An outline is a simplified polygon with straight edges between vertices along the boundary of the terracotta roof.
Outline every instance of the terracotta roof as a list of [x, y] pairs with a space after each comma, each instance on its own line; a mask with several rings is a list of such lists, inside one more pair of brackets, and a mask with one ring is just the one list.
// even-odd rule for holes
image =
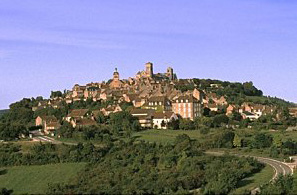
[[133, 111], [132, 109], [130, 113], [133, 115], [146, 114], [148, 115], [151, 114], [156, 110], [150, 109], [133, 109]]
[[51, 122], [57, 122], [58, 121], [56, 117], [54, 116], [39, 116], [40, 118], [48, 123]]
[[133, 116], [135, 117], [139, 120], [151, 120], [152, 117], [147, 115], [136, 115], [138, 116]]
[[131, 101], [135, 100], [138, 96], [138, 94], [125, 94], [129, 97], [130, 101]]
[[253, 109], [260, 110], [264, 110], [265, 106], [263, 105], [255, 105], [254, 104]]
[[174, 113], [170, 111], [166, 112], [157, 112], [153, 113], [153, 118], [158, 119], [165, 119], [163, 118], [169, 119]]
[[49, 122], [51, 123], [47, 124], [47, 127], [51, 127], [58, 128], [61, 126], [60, 123], [56, 122]]
[[81, 117], [85, 116], [88, 111], [88, 109], [75, 109], [71, 111], [72, 112], [68, 114], [68, 117]]
[[164, 96], [153, 96], [149, 98], [148, 101], [151, 102], [166, 102], [164, 101], [168, 100], [168, 98]]
[[178, 100], [180, 104], [181, 100], [183, 100], [183, 104], [184, 102], [185, 104], [187, 99], [189, 103], [195, 102], [199, 102], [199, 100], [194, 97], [190, 95], [182, 95], [184, 96], [179, 96], [179, 97], [174, 99], [173, 102], [173, 103], [177, 102], [175, 101]]
[[116, 109], [114, 108], [116, 107], [112, 106], [105, 109], [107, 111], [114, 111]]
[[76, 122], [77, 125], [84, 126], [96, 125], [97, 124], [96, 121], [95, 121], [91, 119], [84, 118], [80, 119], [77, 119]]

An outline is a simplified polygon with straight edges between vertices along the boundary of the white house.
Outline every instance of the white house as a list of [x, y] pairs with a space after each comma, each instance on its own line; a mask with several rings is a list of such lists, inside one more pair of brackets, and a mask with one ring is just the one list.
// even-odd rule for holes
[[167, 129], [168, 125], [168, 123], [174, 119], [175, 120], [179, 119], [178, 118], [178, 117], [174, 112], [168, 111], [166, 112], [162, 112], [158, 113], [158, 112], [153, 113], [153, 127], [156, 127], [158, 129]]

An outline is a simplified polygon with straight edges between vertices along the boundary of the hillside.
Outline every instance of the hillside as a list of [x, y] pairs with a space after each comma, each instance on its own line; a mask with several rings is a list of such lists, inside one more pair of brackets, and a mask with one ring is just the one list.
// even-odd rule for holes
[[5, 188], [13, 190], [13, 194], [45, 194], [48, 188], [48, 185], [52, 183], [62, 183], [69, 182], [70, 179], [76, 176], [77, 173], [85, 167], [85, 163], [65, 163], [63, 164], [37, 165], [31, 166], [18, 166], [14, 167], [0, 168], [0, 188]]
[[0, 110], [0, 116], [4, 115], [4, 114], [9, 112], [9, 109], [2, 109], [4, 110]]

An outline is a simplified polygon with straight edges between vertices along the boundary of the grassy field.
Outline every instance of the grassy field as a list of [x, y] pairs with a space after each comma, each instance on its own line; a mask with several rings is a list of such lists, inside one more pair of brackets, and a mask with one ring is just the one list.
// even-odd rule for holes
[[43, 194], [47, 191], [48, 183], [59, 183], [68, 182], [70, 178], [74, 177], [77, 173], [85, 167], [86, 163], [64, 163], [60, 164], [45, 165], [29, 166], [20, 166], [4, 168], [0, 168], [1, 172], [0, 177], [0, 188], [4, 187], [8, 189], [12, 189], [14, 194], [22, 194], [26, 193], [31, 194]]
[[201, 138], [201, 135], [199, 131], [197, 130], [186, 131], [184, 130], [148, 130], [144, 131], [138, 132], [132, 135], [138, 138], [136, 139], [139, 139], [151, 142], [164, 143], [168, 143], [173, 142], [177, 135], [186, 134], [190, 136], [193, 139], [197, 139]]
[[269, 131], [269, 135], [270, 134], [274, 137], [279, 137], [283, 140], [293, 139], [291, 140], [296, 141], [297, 141], [297, 131], [287, 131], [283, 132], [279, 131]]
[[246, 190], [250, 191], [268, 182], [273, 178], [274, 172], [273, 168], [270, 166], [266, 165], [264, 169], [263, 169], [258, 173], [255, 174], [240, 181], [238, 188], [230, 193], [231, 194], [243, 194]]

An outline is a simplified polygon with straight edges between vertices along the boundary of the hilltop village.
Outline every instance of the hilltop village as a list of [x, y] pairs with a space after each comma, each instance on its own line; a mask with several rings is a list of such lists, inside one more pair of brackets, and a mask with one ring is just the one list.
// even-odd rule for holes
[[[295, 104], [276, 98], [266, 96], [250, 82], [241, 83], [206, 79], [180, 79], [170, 66], [165, 73], [155, 73], [153, 63], [145, 63], [145, 69], [136, 73], [134, 77], [122, 79], [119, 72], [116, 68], [108, 81], [89, 83], [85, 85], [75, 84], [71, 90], [52, 91], [49, 100], [41, 97], [23, 99], [10, 105], [10, 109], [0, 117], [0, 166], [5, 167], [23, 165], [21, 169], [29, 165], [55, 165], [50, 171], [43, 167], [35, 171], [48, 170], [38, 180], [47, 182], [46, 192], [50, 194], [82, 194], [86, 192], [90, 194], [141, 194], [145, 193], [154, 194], [189, 194], [196, 193], [196, 189], [206, 189], [200, 193], [211, 194], [227, 194], [238, 187], [238, 183], [252, 174], [259, 173], [265, 167], [255, 159], [229, 155], [217, 156], [219, 150], [236, 154], [253, 156], [262, 155], [256, 159], [268, 165], [273, 164], [274, 170], [278, 170], [278, 174], [291, 175], [297, 165], [292, 156], [297, 154], [296, 132], [297, 128], [297, 110]], [[44, 175], [54, 175], [61, 171], [61, 177], [65, 177], [64, 168], [56, 168], [62, 164], [82, 164], [87, 167], [81, 171], [68, 183], [50, 183], [45, 179]], [[287, 164], [266, 157], [284, 159]], [[277, 173], [272, 170], [267, 182]], [[205, 151], [216, 150], [214, 156]], [[5, 177], [10, 174], [0, 175], [0, 179]], [[28, 177], [36, 177], [32, 172]], [[13, 181], [17, 178], [13, 175]]]
[[[232, 97], [224, 95], [220, 95], [216, 92], [222, 91], [224, 83], [219, 85], [217, 82], [207, 84], [207, 87], [202, 87], [203, 83], [197, 84], [194, 79], [178, 79], [177, 75], [170, 66], [165, 73], [154, 73], [153, 63], [149, 62], [145, 64], [145, 70], [137, 72], [135, 76], [127, 79], [121, 79], [119, 71], [116, 68], [110, 80], [106, 82], [90, 83], [83, 85], [75, 84], [72, 89], [64, 92], [52, 92], [51, 99], [39, 101], [37, 105], [32, 107], [33, 112], [50, 107], [57, 109], [62, 107], [66, 104], [74, 104], [77, 102], [95, 102], [106, 103], [98, 109], [89, 108], [75, 109], [69, 110], [67, 116], [63, 116], [61, 120], [69, 122], [74, 128], [95, 125], [99, 114], [108, 116], [112, 113], [123, 111], [123, 104], [129, 107], [128, 111], [137, 118], [141, 127], [148, 128], [167, 129], [170, 122], [180, 119], [192, 120], [203, 115], [210, 114], [223, 113], [227, 116], [231, 116], [235, 113], [240, 114], [241, 119], [247, 119], [251, 121], [256, 120], [263, 115], [274, 114], [276, 119], [281, 117], [282, 110], [275, 105], [264, 103], [263, 104], [248, 102], [234, 103], [234, 101], [228, 102]], [[36, 126], [42, 126], [46, 134], [52, 133], [59, 128], [62, 121], [53, 116], [40, 115], [36, 119]], [[291, 109], [291, 114], [296, 116], [296, 109]], [[251, 85], [250, 88], [255, 90], [255, 86]], [[261, 97], [262, 92], [256, 89], [257, 94], [259, 91]]]

